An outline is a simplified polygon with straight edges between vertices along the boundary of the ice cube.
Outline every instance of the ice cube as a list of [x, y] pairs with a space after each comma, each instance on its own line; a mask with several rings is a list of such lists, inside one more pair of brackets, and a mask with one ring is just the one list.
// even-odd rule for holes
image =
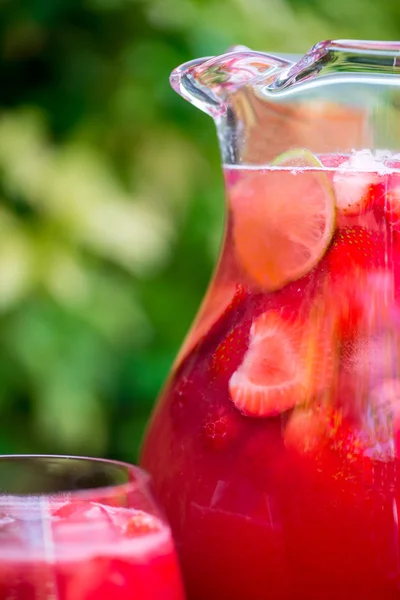
[[396, 342], [393, 335], [384, 333], [360, 339], [345, 357], [344, 369], [353, 374], [355, 378], [362, 378], [375, 384], [387, 378], [395, 378], [399, 373], [399, 353]]
[[388, 160], [392, 159], [396, 157], [389, 149], [378, 149], [376, 150], [375, 151], [375, 157], [379, 162], [384, 163]]
[[396, 450], [396, 439], [399, 429], [400, 403], [400, 379], [387, 379], [374, 387], [368, 396], [368, 402], [362, 420], [361, 427], [361, 431], [367, 441], [366, 445], [365, 456], [372, 458], [382, 460], [393, 460]]
[[359, 172], [364, 172], [385, 173], [387, 169], [383, 162], [368, 149], [357, 151], [353, 151], [349, 159], [340, 165], [340, 170], [349, 170]]
[[53, 528], [54, 541], [64, 543], [80, 542], [88, 539], [92, 542], [110, 542], [116, 539], [118, 535], [118, 529], [114, 523], [110, 515], [109, 509], [103, 505], [91, 502], [68, 502], [59, 508], [54, 512], [52, 529]]
[[160, 531], [161, 527], [161, 523], [154, 517], [142, 511], [131, 512], [130, 518], [123, 529], [124, 534], [129, 537], [136, 537]]
[[1, 532], [5, 529], [11, 524], [15, 523], [16, 519], [8, 515], [2, 514], [0, 514], [0, 532]]
[[9, 548], [23, 548], [27, 551], [31, 550], [35, 551], [39, 548], [43, 548], [44, 532], [44, 519], [36, 512], [29, 514], [25, 506], [25, 510], [20, 510], [16, 507], [12, 514], [2, 512], [0, 518], [0, 547]]
[[7, 514], [2, 513], [0, 516], [0, 543], [10, 542], [14, 542], [19, 540], [21, 536], [21, 531], [20, 522], [16, 519]]

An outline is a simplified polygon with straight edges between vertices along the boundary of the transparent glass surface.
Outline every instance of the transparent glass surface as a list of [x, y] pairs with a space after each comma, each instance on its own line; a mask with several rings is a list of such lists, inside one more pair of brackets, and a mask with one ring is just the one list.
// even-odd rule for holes
[[133, 598], [156, 600], [183, 600], [184, 596], [177, 560], [169, 527], [159, 510], [150, 490], [150, 478], [143, 470], [126, 464], [97, 459], [49, 456], [2, 456], [0, 460], [0, 598], [18, 600], [110, 600], [127, 600]]
[[190, 600], [396, 600], [400, 599], [399, 471], [400, 433], [400, 42], [321, 41], [298, 61], [238, 47], [221, 56], [198, 59], [175, 69], [170, 80], [175, 90], [214, 119], [220, 144], [226, 189], [226, 227], [219, 261], [202, 307], [182, 347], [155, 410], [143, 445], [142, 463], [151, 473], [178, 542]]

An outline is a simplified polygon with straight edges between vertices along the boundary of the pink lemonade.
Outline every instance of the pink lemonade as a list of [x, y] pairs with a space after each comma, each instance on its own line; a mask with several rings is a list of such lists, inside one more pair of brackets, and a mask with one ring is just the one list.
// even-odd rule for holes
[[[43, 504], [43, 509], [48, 515], [43, 522], [43, 511], [36, 520], [37, 504], [33, 511], [29, 508], [29, 498], [25, 509], [17, 513], [2, 514], [0, 525], [0, 598], [22, 600], [131, 600], [135, 598], [142, 600], [183, 600], [184, 596], [176, 556], [168, 527], [155, 517], [142, 511], [127, 508], [113, 507], [89, 501], [58, 502], [54, 507]], [[26, 550], [26, 538], [28, 534], [32, 548]]]
[[282, 156], [275, 165], [267, 168], [225, 167], [229, 215], [220, 263], [196, 323], [185, 343], [153, 417], [143, 446], [142, 463], [152, 476], [177, 540], [190, 600], [400, 600], [400, 163], [395, 159], [363, 152], [347, 156], [313, 156], [305, 150]]

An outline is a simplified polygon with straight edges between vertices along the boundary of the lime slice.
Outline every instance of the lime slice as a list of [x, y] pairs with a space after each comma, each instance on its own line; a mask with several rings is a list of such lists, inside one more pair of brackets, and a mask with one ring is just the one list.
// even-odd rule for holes
[[293, 150], [278, 157], [274, 162], [275, 169], [249, 170], [231, 189], [230, 197], [233, 216], [233, 239], [238, 260], [251, 278], [266, 290], [273, 291], [305, 275], [317, 264], [324, 254], [331, 240], [335, 227], [335, 198], [333, 189], [317, 158], [308, 150]]
[[271, 165], [276, 166], [288, 167], [319, 168], [324, 168], [322, 163], [313, 153], [306, 149], [295, 149], [286, 152], [276, 157], [271, 163]]

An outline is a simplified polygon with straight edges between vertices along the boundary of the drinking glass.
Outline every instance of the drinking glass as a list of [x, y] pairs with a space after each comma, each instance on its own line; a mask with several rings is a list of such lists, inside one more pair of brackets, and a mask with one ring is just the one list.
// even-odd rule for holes
[[114, 461], [79, 457], [78, 456], [0, 456], [0, 598], [18, 600], [125, 600], [135, 598], [142, 600], [183, 600], [184, 596], [178, 564], [169, 527], [152, 496], [149, 475], [137, 467]]

